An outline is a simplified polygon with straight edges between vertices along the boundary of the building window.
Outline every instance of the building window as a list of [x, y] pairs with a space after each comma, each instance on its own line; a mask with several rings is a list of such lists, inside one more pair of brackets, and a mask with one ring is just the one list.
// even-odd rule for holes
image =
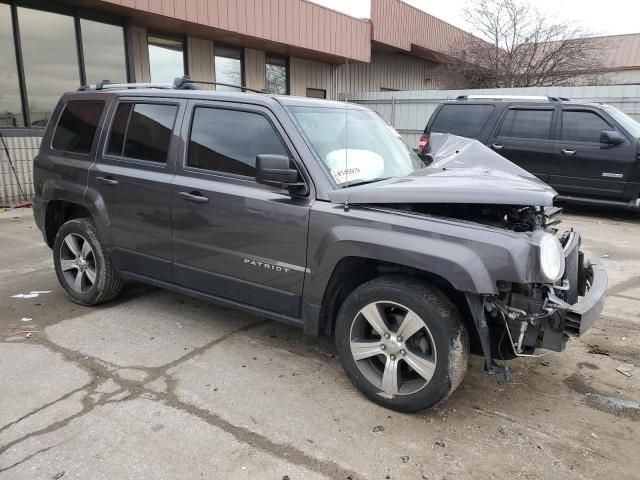
[[122, 27], [85, 19], [81, 19], [80, 22], [84, 59], [86, 84], [94, 84], [102, 80], [109, 80], [115, 82], [127, 82], [127, 76], [124, 31]]
[[[235, 48], [220, 46], [215, 46], [215, 81], [221, 83], [243, 86], [242, 56], [242, 50], [239, 48]], [[216, 90], [240, 90], [236, 88], [220, 85], [216, 85]]]
[[24, 120], [20, 96], [19, 81], [15, 55], [15, 48], [13, 34], [11, 12], [11, 6], [0, 3], [0, 128], [5, 127], [20, 127], [24, 126]]
[[275, 154], [288, 156], [288, 153], [280, 138], [267, 118], [257, 113], [233, 110], [198, 107], [194, 111], [188, 154], [187, 165], [192, 167], [254, 178], [256, 158], [258, 154]]
[[78, 89], [81, 82], [80, 76], [74, 22], [73, 17], [66, 15], [19, 7], [18, 12], [21, 45], [28, 102], [28, 108], [31, 127], [45, 127], [52, 112], [62, 93]]
[[326, 99], [326, 90], [322, 89], [308, 88], [306, 90], [306, 96], [311, 98]]
[[280, 57], [266, 56], [265, 61], [266, 90], [268, 93], [284, 95], [289, 94], [289, 76], [288, 59]]
[[161, 83], [173, 83], [174, 79], [185, 75], [184, 46], [184, 41], [176, 39], [149, 35], [148, 39], [150, 74], [151, 81]]
[[30, 8], [0, 2], [0, 127], [45, 127], [56, 104], [63, 93], [75, 90], [88, 79], [92, 82], [104, 79], [117, 81], [127, 80], [126, 52], [123, 26], [90, 20], [83, 14], [81, 19], [70, 7], [58, 6], [59, 12], [52, 12], [42, 9]]

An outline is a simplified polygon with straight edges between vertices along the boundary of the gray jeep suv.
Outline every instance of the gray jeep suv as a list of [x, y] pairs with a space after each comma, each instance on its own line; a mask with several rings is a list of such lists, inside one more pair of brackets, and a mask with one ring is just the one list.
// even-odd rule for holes
[[137, 88], [133, 85], [104, 84], [64, 95], [55, 109], [34, 163], [34, 216], [53, 254], [57, 278], [72, 301], [91, 306], [117, 297], [127, 279], [140, 281], [301, 327], [308, 335], [334, 335], [338, 356], [350, 380], [372, 401], [398, 411], [428, 409], [447, 397], [462, 382], [469, 352], [483, 355], [487, 372], [509, 374], [493, 359], [532, 355], [537, 347], [562, 351], [569, 335], [580, 335], [594, 323], [603, 307], [607, 278], [605, 270], [582, 256], [578, 232], [557, 233], [552, 188], [475, 141], [447, 135], [432, 139], [432, 163], [427, 167], [392, 128], [366, 107], [327, 101], [252, 93], [197, 90], [189, 79], [181, 79], [171, 88]]

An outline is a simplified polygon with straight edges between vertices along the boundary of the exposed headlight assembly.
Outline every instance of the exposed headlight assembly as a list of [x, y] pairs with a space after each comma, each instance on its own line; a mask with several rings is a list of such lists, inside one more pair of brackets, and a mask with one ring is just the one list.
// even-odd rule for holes
[[545, 232], [541, 232], [536, 236], [535, 240], [539, 247], [540, 270], [542, 275], [548, 283], [554, 283], [562, 277], [565, 267], [564, 250], [558, 239], [553, 235]]

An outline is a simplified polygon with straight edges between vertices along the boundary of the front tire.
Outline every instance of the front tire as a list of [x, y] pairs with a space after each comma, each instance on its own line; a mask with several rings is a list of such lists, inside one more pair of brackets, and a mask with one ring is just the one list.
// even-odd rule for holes
[[108, 301], [116, 297], [121, 291], [123, 283], [99, 237], [94, 221], [88, 218], [79, 218], [70, 220], [63, 224], [58, 231], [53, 246], [54, 264], [58, 280], [69, 298], [75, 302], [84, 305], [94, 305]]
[[459, 312], [449, 298], [439, 289], [416, 278], [401, 276], [389, 276], [374, 279], [358, 287], [346, 298], [339, 311], [336, 323], [335, 336], [336, 347], [343, 368], [354, 385], [373, 402], [394, 410], [405, 412], [417, 411], [433, 407], [445, 399], [459, 386], [467, 369], [469, 346], [467, 332]]

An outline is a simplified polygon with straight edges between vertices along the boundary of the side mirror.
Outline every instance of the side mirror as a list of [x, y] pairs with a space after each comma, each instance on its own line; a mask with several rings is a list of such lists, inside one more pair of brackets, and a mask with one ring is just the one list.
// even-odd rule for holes
[[609, 146], [613, 146], [621, 144], [625, 142], [625, 137], [617, 131], [612, 131], [602, 130], [600, 137], [600, 141], [601, 143]]
[[291, 167], [291, 161], [288, 156], [271, 154], [262, 154], [256, 156], [256, 165], [255, 178], [258, 183], [275, 186], [281, 188], [286, 188], [290, 190], [295, 189], [302, 189], [306, 190], [306, 184], [303, 182], [299, 182], [299, 174], [297, 170]]

